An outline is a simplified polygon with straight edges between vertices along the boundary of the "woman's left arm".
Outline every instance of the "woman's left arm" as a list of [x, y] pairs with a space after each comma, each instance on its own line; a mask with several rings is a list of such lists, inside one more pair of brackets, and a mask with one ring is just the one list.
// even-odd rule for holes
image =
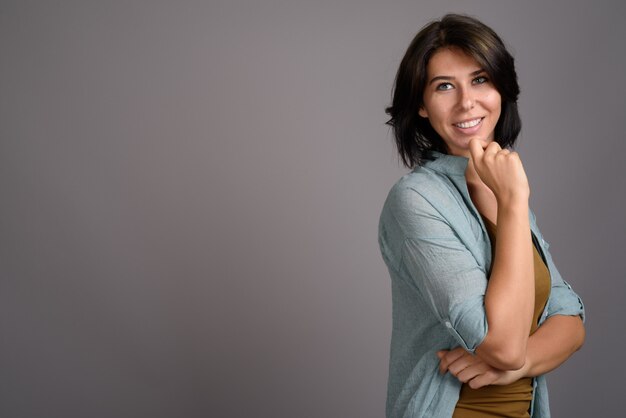
[[555, 315], [550, 317], [538, 328], [534, 334], [529, 337], [526, 359], [526, 369], [525, 376], [530, 377], [534, 377], [548, 372], [556, 368], [566, 361], [573, 353], [582, 347], [585, 339], [585, 330], [581, 316], [573, 316]]
[[[543, 246], [544, 253], [551, 276], [551, 292], [545, 312], [547, 318], [529, 338], [526, 351], [526, 361], [523, 367], [517, 370], [505, 371], [494, 368], [485, 363], [478, 357], [467, 352], [459, 347], [449, 351], [445, 350], [437, 352], [440, 359], [439, 369], [442, 374], [448, 371], [465, 383], [469, 383], [470, 387], [477, 388], [492, 384], [502, 385], [511, 383], [525, 377], [534, 377], [548, 372], [558, 367], [583, 345], [585, 337], [584, 319], [586, 315], [582, 300], [562, 278], [556, 266], [548, 249], [549, 245], [544, 239], [541, 232], [537, 231]], [[536, 224], [536, 217], [530, 209], [531, 222]]]
[[503, 385], [511, 383], [525, 377], [534, 377], [548, 372], [556, 368], [566, 361], [570, 356], [582, 346], [585, 336], [585, 329], [580, 316], [555, 315], [550, 317], [529, 337], [526, 355], [526, 362], [520, 370], [504, 371], [491, 367], [476, 356], [468, 353], [460, 347], [450, 351], [439, 351], [441, 373], [448, 371], [464, 383], [468, 383], [470, 387], [476, 389], [488, 385]]

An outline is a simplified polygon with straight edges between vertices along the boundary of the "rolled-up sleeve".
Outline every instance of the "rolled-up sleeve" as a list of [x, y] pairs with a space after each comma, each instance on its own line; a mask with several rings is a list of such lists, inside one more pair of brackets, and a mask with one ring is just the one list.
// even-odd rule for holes
[[[562, 277], [554, 262], [551, 254], [549, 250], [550, 245], [544, 238], [538, 227], [537, 232], [540, 240], [547, 265], [551, 275], [551, 291], [546, 310], [546, 318], [556, 315], [576, 316], [580, 316], [584, 323], [585, 320], [585, 310], [583, 302], [579, 295], [575, 293], [570, 285]], [[536, 223], [536, 217], [533, 211], [530, 212], [532, 222]]]
[[583, 302], [579, 295], [574, 292], [572, 288], [562, 277], [553, 261], [552, 257], [546, 247], [544, 251], [552, 277], [552, 285], [551, 292], [547, 308], [547, 317], [558, 315], [563, 315], [574, 316], [579, 315], [584, 323], [585, 319], [585, 310]]
[[472, 353], [486, 336], [488, 328], [484, 304], [484, 297], [487, 286], [487, 278], [484, 269], [479, 266], [474, 256], [460, 238], [458, 234], [438, 211], [418, 193], [414, 192], [410, 197], [410, 203], [402, 205], [395, 211], [395, 215], [404, 232], [400, 270], [410, 283], [418, 291], [440, 321], [464, 349]]

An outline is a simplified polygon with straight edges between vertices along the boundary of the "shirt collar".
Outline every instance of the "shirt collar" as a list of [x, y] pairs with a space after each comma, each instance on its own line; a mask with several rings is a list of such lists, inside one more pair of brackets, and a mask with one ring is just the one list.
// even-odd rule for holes
[[430, 151], [431, 156], [435, 159], [426, 161], [423, 166], [448, 175], [461, 176], [465, 176], [465, 172], [469, 161], [469, 159], [465, 157], [445, 154], [437, 151]]

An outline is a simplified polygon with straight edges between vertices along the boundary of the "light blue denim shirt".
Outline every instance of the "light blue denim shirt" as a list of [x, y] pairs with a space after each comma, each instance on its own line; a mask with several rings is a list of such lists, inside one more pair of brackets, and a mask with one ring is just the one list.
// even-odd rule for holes
[[[442, 376], [438, 372], [439, 361], [436, 351], [460, 346], [472, 353], [486, 336], [488, 327], [484, 305], [484, 299], [491, 262], [491, 244], [483, 221], [469, 196], [465, 175], [468, 159], [434, 152], [434, 161], [428, 161], [400, 179], [392, 188], [383, 207], [379, 225], [379, 246], [391, 277], [393, 309], [393, 321], [386, 412], [387, 418], [450, 418], [458, 400], [461, 384], [450, 372]], [[548, 250], [549, 246], [538, 229], [533, 211], [529, 211], [532, 236], [551, 274], [551, 292], [540, 322], [553, 315], [580, 315], [584, 320], [584, 308], [581, 299], [562, 278], [555, 266]], [[531, 414], [533, 418], [550, 418], [547, 387], [544, 375], [533, 379], [534, 388]]]

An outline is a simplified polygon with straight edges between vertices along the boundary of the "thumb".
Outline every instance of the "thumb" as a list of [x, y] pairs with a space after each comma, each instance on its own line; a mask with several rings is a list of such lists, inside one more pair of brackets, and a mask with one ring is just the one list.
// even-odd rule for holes
[[479, 139], [472, 139], [469, 143], [469, 148], [470, 152], [473, 162], [480, 161], [482, 158], [484, 154], [484, 150]]

